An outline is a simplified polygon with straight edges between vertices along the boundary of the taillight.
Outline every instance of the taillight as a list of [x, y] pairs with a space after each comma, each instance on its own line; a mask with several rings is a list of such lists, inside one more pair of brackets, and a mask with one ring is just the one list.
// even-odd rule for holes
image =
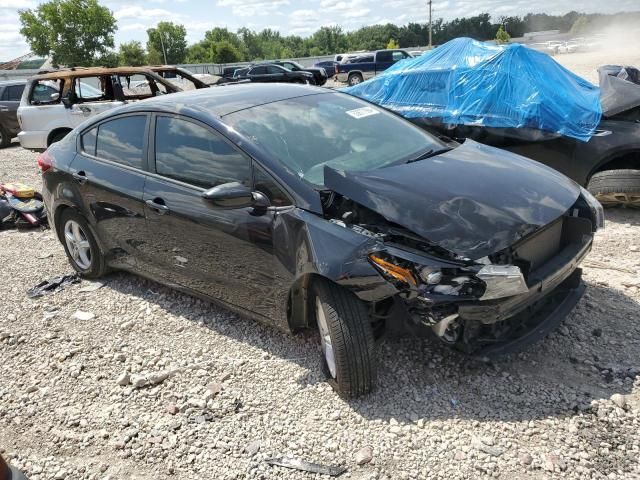
[[53, 165], [53, 158], [49, 152], [45, 151], [38, 156], [37, 161], [38, 166], [42, 173], [43, 173], [50, 169]]
[[338, 74], [339, 72], [339, 66], [337, 65], [335, 65], [335, 73]]

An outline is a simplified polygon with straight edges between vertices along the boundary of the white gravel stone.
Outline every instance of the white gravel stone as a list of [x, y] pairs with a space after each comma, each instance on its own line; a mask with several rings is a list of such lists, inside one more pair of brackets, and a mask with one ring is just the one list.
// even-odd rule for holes
[[[387, 338], [380, 345], [377, 390], [368, 397], [345, 402], [322, 380], [319, 347], [315, 335], [286, 335], [211, 304], [126, 273], [115, 273], [106, 277], [104, 286], [91, 292], [77, 293], [82, 283], [38, 299], [28, 299], [24, 290], [44, 279], [72, 272], [52, 232], [0, 230], [0, 425], [3, 453], [32, 480], [98, 480], [115, 479], [194, 480], [203, 478], [285, 480], [314, 478], [301, 472], [265, 465], [264, 458], [285, 455], [323, 464], [348, 466], [351, 480], [505, 478], [560, 478], [565, 479], [640, 478], [640, 310], [640, 288], [623, 286], [638, 280], [640, 253], [629, 249], [640, 238], [640, 212], [608, 209], [606, 229], [596, 235], [594, 247], [583, 266], [587, 292], [562, 323], [562, 334], [555, 331], [523, 353], [477, 361], [427, 339]], [[0, 178], [40, 186], [35, 154], [14, 147], [0, 150]], [[72, 318], [76, 311], [96, 314], [88, 321]], [[54, 252], [46, 261], [36, 259], [40, 252]], [[174, 252], [170, 255], [192, 258], [190, 252]], [[265, 289], [264, 302], [273, 300]], [[616, 395], [624, 397], [624, 408]]]

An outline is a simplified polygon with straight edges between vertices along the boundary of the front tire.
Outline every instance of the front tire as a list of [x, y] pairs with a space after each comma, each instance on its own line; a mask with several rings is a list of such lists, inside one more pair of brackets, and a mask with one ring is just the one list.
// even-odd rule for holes
[[351, 293], [338, 285], [319, 279], [312, 286], [311, 307], [321, 338], [323, 368], [330, 384], [338, 394], [345, 398], [354, 398], [369, 393], [375, 385], [377, 368], [375, 342], [366, 305]]
[[0, 125], [0, 148], [4, 148], [9, 146], [11, 143], [11, 135], [7, 129], [4, 126]]
[[58, 229], [59, 237], [62, 242], [70, 264], [82, 277], [89, 278], [98, 278], [104, 275], [107, 271], [106, 261], [90, 228], [85, 218], [71, 209], [66, 209], [62, 214], [58, 224]]
[[591, 178], [589, 182], [588, 189], [603, 205], [608, 207], [615, 206], [640, 207], [640, 170], [630, 169], [622, 169], [618, 170], [608, 170], [595, 173]]

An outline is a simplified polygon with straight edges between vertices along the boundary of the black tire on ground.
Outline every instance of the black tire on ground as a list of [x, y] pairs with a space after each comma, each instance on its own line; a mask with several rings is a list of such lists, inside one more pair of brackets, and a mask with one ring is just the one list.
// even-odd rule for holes
[[588, 190], [605, 206], [621, 206], [640, 207], [640, 170], [632, 169], [621, 169], [619, 170], [607, 170], [596, 173], [592, 176], [588, 185]]
[[310, 310], [317, 325], [317, 300], [323, 309], [333, 349], [335, 361], [335, 377], [331, 373], [325, 355], [322, 354], [323, 369], [328, 378], [329, 382], [336, 392], [345, 398], [354, 398], [369, 393], [375, 385], [377, 369], [376, 346], [369, 318], [367, 306], [350, 292], [342, 287], [325, 280], [317, 280], [312, 284], [310, 297], [312, 304]]
[[[57, 231], [62, 243], [69, 262], [74, 269], [83, 277], [88, 278], [98, 278], [106, 274], [108, 270], [104, 256], [94, 236], [92, 231], [84, 217], [71, 208], [67, 208], [60, 216], [56, 226]], [[90, 263], [87, 267], [83, 267], [77, 263], [70, 251], [69, 246], [65, 238], [65, 227], [68, 222], [76, 222], [80, 228], [83, 235], [89, 243], [90, 255]]]
[[62, 132], [58, 132], [50, 138], [50, 140], [48, 146], [52, 145], [52, 144], [60, 141], [70, 132], [68, 131], [60, 131]]
[[0, 125], [0, 148], [4, 148], [10, 145], [11, 143], [11, 139], [12, 139], [11, 135], [8, 131], [4, 126]]
[[353, 86], [363, 82], [363, 78], [361, 74], [359, 73], [354, 73], [348, 77], [348, 84], [349, 86]]

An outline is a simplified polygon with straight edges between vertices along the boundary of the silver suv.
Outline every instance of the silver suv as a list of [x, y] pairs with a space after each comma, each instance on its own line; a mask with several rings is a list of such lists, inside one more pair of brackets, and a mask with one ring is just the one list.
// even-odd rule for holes
[[40, 151], [63, 138], [74, 128], [86, 119], [129, 102], [166, 94], [173, 93], [184, 90], [174, 82], [179, 79], [189, 81], [197, 88], [208, 87], [205, 83], [191, 76], [189, 72], [169, 66], [153, 67], [81, 68], [60, 70], [42, 74], [32, 77], [24, 90], [18, 111], [18, 119], [21, 129], [18, 137], [22, 146], [27, 149]]

